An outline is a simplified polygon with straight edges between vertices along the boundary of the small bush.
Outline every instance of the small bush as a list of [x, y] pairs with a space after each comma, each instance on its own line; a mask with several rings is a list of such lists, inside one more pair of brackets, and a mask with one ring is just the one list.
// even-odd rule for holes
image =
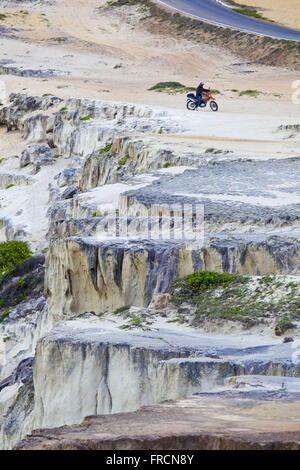
[[185, 93], [195, 91], [195, 87], [187, 87], [184, 85], [178, 82], [160, 82], [148, 89], [148, 91], [165, 92], [170, 93], [168, 94]]
[[150, 91], [155, 90], [160, 90], [168, 88], [184, 88], [185, 86], [178, 82], [174, 82], [170, 81], [171, 82], [160, 82], [155, 85], [149, 89]]
[[176, 163], [172, 162], [167, 162], [164, 164], [164, 168], [166, 168], [176, 166]]
[[9, 242], [0, 243], [0, 275], [2, 275], [6, 272], [10, 270], [17, 264], [25, 261], [30, 258], [32, 254], [28, 246], [25, 242], [19, 241], [7, 241]]
[[6, 186], [6, 189], [8, 189], [15, 186], [14, 184], [10, 184]]
[[222, 273], [210, 271], [202, 271], [191, 274], [185, 277], [187, 284], [192, 291], [196, 291], [208, 289], [215, 288], [219, 286], [225, 287], [231, 283], [238, 276], [227, 273]]
[[24, 294], [21, 294], [17, 295], [15, 299], [15, 303], [18, 304], [22, 302], [22, 301], [26, 299], [26, 295]]
[[247, 96], [256, 97], [262, 92], [260, 92], [257, 90], [244, 90], [239, 93], [239, 96]]
[[290, 319], [283, 318], [276, 324], [275, 329], [275, 334], [276, 336], [280, 336], [286, 332], [286, 331], [295, 327], [296, 325], [289, 320]]
[[17, 282], [18, 286], [22, 287], [26, 287], [27, 283], [25, 279], [21, 279]]
[[125, 165], [127, 161], [128, 157], [129, 156], [126, 156], [122, 159], [118, 160], [118, 165], [121, 166]]
[[88, 114], [88, 116], [81, 117], [80, 120], [82, 121], [86, 121], [91, 119], [91, 118]]
[[98, 152], [100, 153], [109, 152], [111, 149], [113, 144], [111, 143], [109, 144], [105, 147]]
[[129, 305], [125, 305], [127, 306], [120, 307], [116, 309], [113, 313], [116, 314], [118, 314], [130, 309], [130, 306]]
[[92, 217], [102, 217], [103, 215], [101, 211], [97, 210], [92, 213]]
[[205, 292], [220, 287], [227, 287], [234, 282], [246, 282], [248, 278], [227, 273], [222, 273], [211, 271], [199, 271], [179, 279], [175, 279], [170, 285], [170, 292], [172, 295], [174, 302], [179, 304], [185, 301], [196, 303], [200, 300]]
[[4, 311], [0, 314], [0, 323], [8, 316], [11, 309], [10, 307], [9, 309], [8, 309]]

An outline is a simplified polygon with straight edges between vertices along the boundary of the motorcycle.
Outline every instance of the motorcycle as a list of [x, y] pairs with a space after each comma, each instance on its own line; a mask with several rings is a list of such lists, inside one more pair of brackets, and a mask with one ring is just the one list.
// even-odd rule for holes
[[218, 104], [217, 104], [215, 99], [212, 95], [210, 91], [203, 94], [201, 103], [199, 104], [198, 98], [192, 93], [187, 94], [187, 101], [186, 105], [188, 110], [194, 110], [198, 109], [198, 107], [202, 108], [206, 107], [209, 102], [210, 107], [212, 111], [218, 111]]

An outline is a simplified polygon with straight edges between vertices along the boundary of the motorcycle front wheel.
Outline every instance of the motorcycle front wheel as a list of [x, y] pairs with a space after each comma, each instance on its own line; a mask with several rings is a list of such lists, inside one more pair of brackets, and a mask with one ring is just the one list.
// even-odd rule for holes
[[188, 100], [186, 105], [188, 110], [195, 110], [197, 105], [194, 101], [190, 100]]
[[214, 101], [210, 101], [210, 107], [212, 111], [218, 111], [218, 106], [216, 102]]

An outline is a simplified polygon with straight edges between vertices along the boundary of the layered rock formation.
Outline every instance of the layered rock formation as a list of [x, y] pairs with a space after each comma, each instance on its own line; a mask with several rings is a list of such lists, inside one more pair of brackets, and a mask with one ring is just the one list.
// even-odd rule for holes
[[125, 305], [148, 306], [155, 295], [167, 292], [170, 283], [174, 278], [183, 276], [198, 270], [208, 270], [246, 274], [266, 274], [273, 272], [280, 274], [299, 274], [299, 245], [298, 241], [275, 238], [250, 244], [242, 240], [221, 240], [212, 241], [201, 250], [190, 250], [180, 243], [149, 241], [138, 242], [130, 241], [125, 242], [117, 241], [99, 242], [92, 238], [70, 238], [53, 242], [49, 248], [45, 284], [49, 308], [56, 320], [66, 315], [71, 316], [90, 311], [98, 313], [105, 311], [112, 311]]
[[222, 386], [226, 377], [250, 373], [300, 377], [300, 366], [290, 364], [289, 357], [293, 349], [290, 343], [280, 345], [257, 348], [243, 348], [235, 346], [233, 341], [228, 338], [211, 345], [212, 337], [185, 333], [183, 329], [181, 334], [161, 329], [144, 332], [123, 332], [117, 329], [104, 327], [102, 321], [88, 315], [84, 320], [75, 320], [59, 324], [37, 345], [34, 374], [35, 394], [35, 406], [34, 417], [35, 427], [51, 427], [80, 422], [86, 415], [114, 413], [136, 410], [142, 405], [159, 402], [163, 400], [182, 398], [197, 392], [209, 391]]
[[[271, 336], [267, 341], [262, 335], [266, 330], [262, 320], [251, 335], [240, 325], [240, 336], [229, 337], [204, 334], [204, 330], [195, 321], [184, 325], [184, 312], [191, 313], [190, 305], [183, 305], [174, 312], [167, 296], [172, 280], [202, 270], [253, 276], [266, 276], [260, 280], [264, 287], [257, 295], [282, 304], [278, 288], [278, 299], [270, 288], [268, 274], [295, 276], [284, 281], [296, 296], [300, 268], [298, 159], [271, 159], [263, 161], [230, 153], [199, 152], [158, 139], [162, 134], [185, 132], [172, 115], [162, 110], [142, 106], [71, 98], [65, 102], [53, 96], [34, 97], [11, 95], [9, 104], [0, 109], [0, 123], [9, 130], [18, 131], [24, 140], [24, 148], [17, 159], [9, 158], [1, 166], [1, 239], [25, 238], [37, 254], [46, 251], [44, 292], [8, 312], [0, 323], [3, 356], [0, 379], [1, 448], [12, 448], [25, 434], [36, 428], [78, 424], [88, 415], [128, 412], [169, 399], [180, 399], [192, 394], [242, 387], [256, 387], [247, 375], [294, 377], [293, 387], [297, 389], [300, 371], [296, 340], [283, 342], [270, 327]], [[246, 428], [241, 442], [236, 436], [217, 437], [213, 428], [198, 427], [191, 444], [202, 447], [257, 448], [275, 446], [275, 434], [269, 434], [267, 423], [262, 434], [257, 433], [255, 413], [249, 431], [255, 443], [250, 445]], [[186, 440], [184, 429], [169, 433], [170, 429], [161, 437], [155, 424], [148, 432], [157, 434], [147, 445], [184, 448]], [[105, 439], [101, 436], [92, 443], [88, 434], [82, 448], [109, 448], [119, 442], [127, 448], [143, 448], [143, 439]], [[73, 429], [52, 432], [59, 437], [58, 448], [74, 448]], [[298, 436], [285, 434], [281, 448], [298, 448]], [[33, 437], [18, 447], [39, 445], [52, 448], [51, 433], [45, 432], [51, 443], [40, 443]], [[204, 395], [189, 402], [198, 415], [204, 412], [200, 400], [210, 400]], [[293, 336], [298, 334], [299, 316], [296, 297], [293, 310]], [[276, 382], [265, 388], [276, 391], [278, 399], [285, 400]], [[273, 282], [283, 285], [279, 275]], [[208, 428], [213, 430], [204, 443]], [[284, 332], [290, 325], [279, 325]], [[107, 418], [99, 417], [99, 423], [104, 423]], [[256, 289], [253, 281], [248, 290]], [[157, 408], [153, 407], [154, 424]], [[295, 430], [285, 426], [286, 433]], [[229, 404], [221, 401], [227, 411]], [[113, 425], [115, 418], [106, 421]]]

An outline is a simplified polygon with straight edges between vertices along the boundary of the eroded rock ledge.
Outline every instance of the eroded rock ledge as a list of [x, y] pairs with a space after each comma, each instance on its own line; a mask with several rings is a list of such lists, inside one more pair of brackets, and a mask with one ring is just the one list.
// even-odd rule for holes
[[183, 398], [194, 393], [210, 391], [219, 388], [232, 388], [232, 384], [224, 386], [224, 380], [230, 377], [248, 374], [277, 375], [288, 377], [299, 377], [300, 371], [299, 366], [291, 361], [293, 350], [293, 343], [267, 344], [251, 347], [251, 339], [244, 338], [240, 340], [190, 332], [183, 328], [179, 331], [166, 326], [155, 328], [149, 331], [134, 331], [126, 332], [115, 325], [113, 319], [105, 321], [92, 315], [86, 315], [82, 318], [59, 323], [37, 344], [34, 372], [34, 409], [31, 417], [32, 429], [43, 427], [55, 427], [66, 424], [80, 423], [85, 416], [92, 414], [109, 414], [136, 410], [141, 406], [161, 402], [162, 400]]
[[200, 250], [190, 250], [184, 244], [146, 240], [140, 242], [111, 240], [101, 242], [91, 238], [77, 238], [61, 239], [51, 243], [46, 262], [45, 286], [50, 314], [57, 320], [66, 316], [72, 316], [91, 311], [97, 312], [112, 311], [125, 305], [148, 306], [155, 295], [167, 292], [170, 282], [176, 277], [181, 277], [199, 270], [204, 270], [254, 275], [271, 273], [282, 274], [299, 274], [299, 259], [300, 253], [298, 240], [276, 237], [252, 243], [242, 239], [218, 239], [212, 240]]
[[165, 402], [158, 405], [145, 407], [134, 413], [124, 413], [107, 416], [91, 416], [85, 419], [81, 425], [65, 426], [61, 428], [39, 430], [35, 431], [15, 447], [16, 450], [138, 450], [146, 449], [169, 450], [300, 450], [299, 418], [300, 414], [300, 405], [299, 394], [261, 393], [230, 392], [222, 394], [202, 394], [185, 400]]

